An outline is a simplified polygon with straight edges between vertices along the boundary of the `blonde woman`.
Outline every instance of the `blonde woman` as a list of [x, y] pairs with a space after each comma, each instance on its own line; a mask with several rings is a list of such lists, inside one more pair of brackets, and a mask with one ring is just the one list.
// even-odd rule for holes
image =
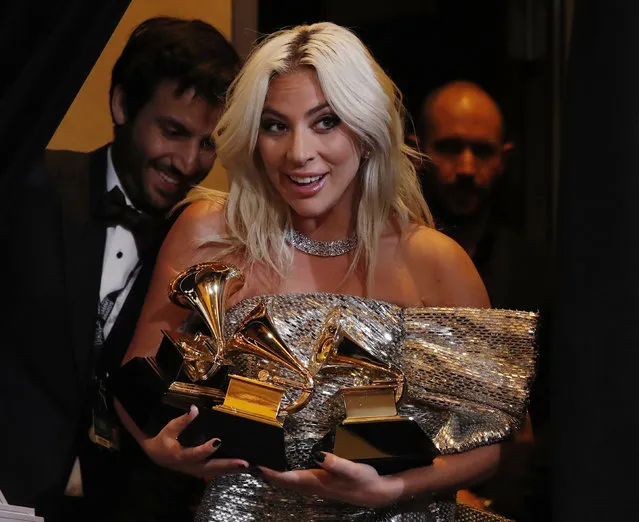
[[[402, 101], [398, 90], [353, 32], [329, 22], [283, 30], [264, 39], [251, 54], [231, 88], [224, 113], [215, 134], [219, 157], [228, 173], [230, 185], [228, 196], [201, 188], [194, 192], [163, 245], [140, 321], [125, 360], [154, 354], [162, 338], [161, 330], [178, 330], [190, 313], [170, 303], [166, 288], [178, 273], [197, 263], [218, 260], [241, 267], [247, 282], [231, 299], [229, 315], [241, 318], [261, 295], [267, 305], [319, 324], [330, 306], [343, 306], [354, 331], [363, 331], [362, 316], [393, 333], [390, 317], [403, 317], [401, 310], [441, 307], [462, 307], [477, 311], [489, 307], [486, 291], [472, 263], [461, 247], [432, 228], [431, 217], [420, 190], [411, 158], [417, 153], [404, 145]], [[432, 422], [424, 420], [425, 429], [434, 436], [442, 455], [431, 465], [381, 477], [373, 468], [326, 453], [316, 454], [318, 469], [304, 469], [301, 459], [292, 463], [293, 471], [277, 472], [237, 459], [208, 459], [224, 441], [216, 438], [197, 448], [183, 448], [175, 438], [198, 415], [197, 409], [169, 423], [155, 438], [146, 436], [120, 406], [121, 418], [151, 459], [170, 468], [201, 477], [212, 478], [196, 519], [203, 521], [302, 518], [308, 520], [400, 520], [451, 520], [455, 518], [454, 490], [490, 475], [498, 464], [501, 441], [520, 425], [525, 413], [525, 392], [509, 402], [514, 409], [507, 414], [485, 404], [473, 409], [469, 397], [437, 401], [429, 407], [412, 393], [409, 381], [407, 409], [419, 403]], [[310, 404], [294, 417], [289, 439], [303, 454], [314, 412], [324, 407], [325, 394], [316, 392]], [[295, 350], [305, 350], [295, 334], [287, 340]], [[393, 350], [400, 350], [403, 342], [399, 333], [393, 339]], [[459, 431], [460, 416], [476, 419]], [[492, 387], [489, 374], [478, 386]], [[371, 346], [389, 340], [370, 338]]]

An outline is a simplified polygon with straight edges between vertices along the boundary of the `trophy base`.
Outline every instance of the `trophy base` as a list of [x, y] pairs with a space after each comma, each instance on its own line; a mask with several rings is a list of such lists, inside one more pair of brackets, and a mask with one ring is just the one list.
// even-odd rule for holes
[[355, 462], [371, 465], [381, 475], [396, 473], [408, 469], [432, 464], [433, 460], [439, 453], [436, 447], [415, 421], [398, 416], [385, 419], [381, 419], [361, 421], [346, 421], [335, 427], [330, 432], [314, 445], [313, 451], [325, 451]]
[[154, 436], [171, 420], [189, 411], [191, 403], [201, 409], [223, 402], [225, 389], [228, 384], [228, 367], [222, 367], [208, 382], [201, 384], [192, 384], [183, 369], [183, 356], [170, 340], [165, 335], [155, 357], [135, 357], [116, 370], [109, 379], [109, 384], [114, 395], [139, 427], [149, 436]]
[[171, 392], [168, 392], [162, 396], [158, 404], [150, 410], [151, 414], [143, 430], [148, 436], [155, 436], [171, 421], [180, 416], [189, 413], [191, 405], [195, 405], [200, 412], [210, 408], [221, 403], [220, 399], [216, 400], [205, 396], [193, 397]]
[[208, 408], [200, 410], [199, 414], [178, 437], [178, 441], [184, 446], [192, 447], [200, 445], [215, 437], [220, 439], [222, 443], [218, 450], [213, 454], [211, 458], [238, 458], [246, 461], [252, 466], [261, 465], [279, 471], [288, 469], [285, 451], [284, 430], [279, 423], [264, 422], [238, 412], [234, 412]]

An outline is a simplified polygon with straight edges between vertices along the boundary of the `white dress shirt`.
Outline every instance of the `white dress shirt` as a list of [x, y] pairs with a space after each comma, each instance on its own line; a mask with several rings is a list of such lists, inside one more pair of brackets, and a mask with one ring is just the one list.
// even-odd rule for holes
[[[99, 298], [100, 302], [111, 292], [122, 289], [117, 298], [110, 315], [103, 328], [104, 338], [108, 336], [131, 289], [141, 267], [137, 247], [132, 233], [127, 229], [119, 225], [107, 227]], [[114, 169], [112, 158], [111, 147], [109, 147], [107, 153], [107, 167], [106, 188], [107, 192], [117, 186], [124, 193], [127, 205], [133, 206], [122, 185]]]

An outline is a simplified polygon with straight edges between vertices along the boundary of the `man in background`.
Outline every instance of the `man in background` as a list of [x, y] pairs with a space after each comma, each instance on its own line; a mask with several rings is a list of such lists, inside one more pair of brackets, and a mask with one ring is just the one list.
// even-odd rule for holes
[[[539, 334], [540, 363], [529, 410], [532, 422], [518, 434], [515, 443], [507, 447], [502, 467], [495, 476], [484, 484], [460, 494], [460, 498], [476, 505], [488, 506], [496, 512], [523, 522], [531, 520], [546, 520], [533, 515], [541, 510], [539, 503], [549, 500], [540, 490], [539, 474], [547, 460], [548, 407], [547, 384], [547, 343], [553, 288], [553, 271], [551, 255], [548, 249], [527, 239], [504, 210], [512, 203], [506, 190], [505, 167], [513, 144], [505, 140], [503, 115], [495, 100], [477, 84], [464, 81], [455, 81], [446, 84], [429, 94], [423, 102], [418, 128], [419, 149], [429, 157], [420, 170], [423, 193], [433, 214], [437, 228], [457, 241], [471, 257], [485, 285], [493, 307], [510, 309], [539, 311], [541, 315]], [[533, 433], [538, 440], [535, 448]]]
[[125, 520], [191, 520], [189, 500], [204, 484], [153, 465], [119, 423], [107, 384], [110, 373], [118, 367], [131, 339], [146, 292], [157, 253], [171, 222], [168, 211], [211, 171], [216, 155], [212, 134], [222, 112], [225, 93], [239, 68], [239, 56], [227, 40], [213, 27], [201, 21], [162, 17], [145, 21], [134, 30], [113, 69], [109, 101], [114, 127], [114, 141], [93, 152], [45, 151], [44, 158], [19, 181], [22, 192], [7, 202], [1, 240], [6, 253], [3, 261], [5, 294], [12, 296], [9, 313], [3, 315], [3, 331], [9, 336], [0, 351], [0, 426], [0, 488], [11, 504], [32, 506], [50, 522]]
[[493, 99], [477, 85], [469, 82], [453, 82], [443, 86], [428, 96], [422, 108], [419, 140], [422, 150], [430, 158], [422, 172], [423, 191], [439, 228], [462, 246], [473, 260], [487, 288], [493, 306], [505, 307], [522, 306], [526, 309], [537, 308], [545, 299], [547, 284], [540, 285], [534, 274], [544, 264], [546, 255], [541, 247], [526, 239], [503, 209], [512, 202], [507, 201], [505, 170], [509, 152], [513, 149], [513, 144], [504, 139], [504, 126], [502, 113]]

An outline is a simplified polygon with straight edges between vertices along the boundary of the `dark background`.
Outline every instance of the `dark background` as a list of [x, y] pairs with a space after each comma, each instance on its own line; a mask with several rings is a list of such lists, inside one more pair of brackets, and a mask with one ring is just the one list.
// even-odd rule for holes
[[28, 170], [30, 163], [44, 150], [129, 4], [129, 0], [60, 0], [48, 2], [23, 2], [19, 0], [5, 0], [0, 5], [0, 160], [4, 194], [10, 194], [13, 182]]

